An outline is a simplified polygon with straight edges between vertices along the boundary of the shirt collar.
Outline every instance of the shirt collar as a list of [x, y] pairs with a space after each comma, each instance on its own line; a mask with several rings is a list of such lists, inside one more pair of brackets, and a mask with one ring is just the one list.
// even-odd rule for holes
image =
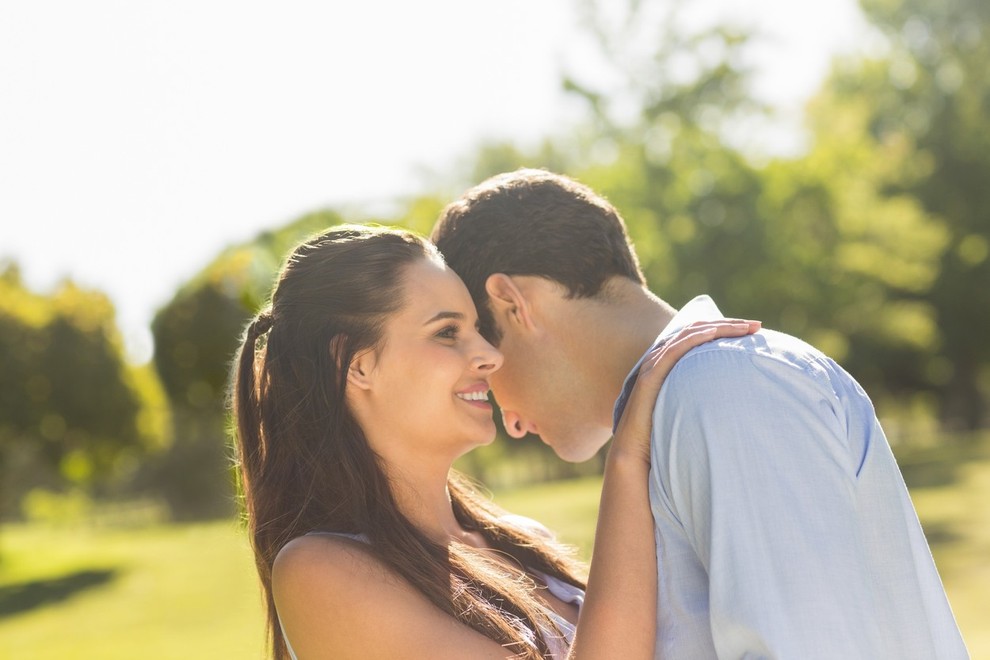
[[674, 335], [688, 325], [697, 321], [716, 320], [724, 317], [713, 301], [708, 295], [699, 295], [682, 307], [674, 317], [660, 333], [652, 345], [640, 358], [625, 379], [621, 392], [614, 405], [613, 412], [613, 433], [615, 432], [644, 359], [649, 352], [670, 340]]

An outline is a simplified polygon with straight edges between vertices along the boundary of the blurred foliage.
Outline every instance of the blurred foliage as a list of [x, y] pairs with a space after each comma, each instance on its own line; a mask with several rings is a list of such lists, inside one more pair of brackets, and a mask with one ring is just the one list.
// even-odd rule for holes
[[867, 18], [885, 35], [888, 49], [883, 59], [843, 62], [826, 86], [814, 117], [820, 139], [826, 142], [834, 137], [829, 128], [834, 111], [856, 112], [862, 131], [890, 157], [876, 192], [890, 199], [909, 198], [938, 220], [945, 237], [932, 282], [915, 293], [933, 311], [939, 339], [920, 368], [929, 385], [940, 395], [943, 420], [970, 429], [985, 423], [990, 385], [990, 346], [986, 341], [990, 315], [990, 175], [990, 4], [976, 0], [861, 0]]
[[3, 511], [11, 515], [18, 498], [35, 485], [57, 488], [68, 482], [93, 494], [105, 493], [111, 481], [122, 479], [143, 455], [166, 444], [169, 420], [157, 379], [125, 362], [111, 303], [103, 294], [81, 289], [67, 281], [49, 296], [27, 290], [15, 264], [8, 264], [0, 275], [0, 370], [5, 375], [0, 394], [0, 463], [3, 481]]
[[168, 451], [146, 462], [142, 467], [142, 482], [148, 494], [164, 497], [176, 519], [191, 519], [227, 515], [235, 510], [231, 454], [225, 442], [227, 420], [224, 406], [231, 363], [235, 356], [242, 331], [249, 319], [268, 301], [276, 274], [285, 256], [296, 244], [310, 235], [343, 221], [339, 215], [330, 211], [319, 211], [307, 215], [278, 230], [263, 233], [251, 242], [226, 249], [200, 272], [191, 278], [155, 316], [151, 327], [155, 344], [154, 363], [172, 407], [174, 424], [174, 439]]

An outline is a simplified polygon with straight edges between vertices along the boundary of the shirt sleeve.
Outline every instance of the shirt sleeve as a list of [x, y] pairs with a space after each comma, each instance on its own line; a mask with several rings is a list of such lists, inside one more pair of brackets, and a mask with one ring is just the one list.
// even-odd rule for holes
[[714, 344], [692, 352], [676, 366], [660, 394], [654, 416], [654, 449], [651, 476], [654, 508], [661, 507], [708, 577], [708, 603], [712, 640], [719, 657], [855, 657], [866, 639], [876, 635], [870, 624], [870, 604], [877, 595], [871, 588], [868, 566], [857, 554], [869, 530], [864, 530], [857, 512], [857, 481], [868, 437], [858, 435], [848, 413], [850, 403], [831, 389], [825, 363], [796, 364], [743, 351], [720, 349]]

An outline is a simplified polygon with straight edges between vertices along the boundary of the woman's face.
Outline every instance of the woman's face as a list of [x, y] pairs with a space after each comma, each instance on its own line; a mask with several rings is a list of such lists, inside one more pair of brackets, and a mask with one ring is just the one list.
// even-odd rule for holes
[[365, 415], [361, 421], [372, 444], [385, 445], [374, 447], [383, 456], [410, 449], [420, 456], [433, 450], [456, 457], [474, 446], [491, 442], [495, 435], [487, 378], [502, 365], [502, 354], [478, 334], [476, 311], [468, 291], [458, 276], [442, 264], [424, 258], [405, 268], [402, 307], [385, 321], [382, 345], [378, 351], [364, 356], [365, 372], [361, 395]]

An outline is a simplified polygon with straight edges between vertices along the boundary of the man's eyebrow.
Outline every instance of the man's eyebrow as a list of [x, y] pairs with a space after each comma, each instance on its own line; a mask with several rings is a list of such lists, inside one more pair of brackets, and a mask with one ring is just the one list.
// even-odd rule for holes
[[440, 320], [450, 319], [459, 320], [464, 320], [465, 316], [463, 313], [451, 311], [441, 311], [425, 322], [424, 325], [430, 324]]

